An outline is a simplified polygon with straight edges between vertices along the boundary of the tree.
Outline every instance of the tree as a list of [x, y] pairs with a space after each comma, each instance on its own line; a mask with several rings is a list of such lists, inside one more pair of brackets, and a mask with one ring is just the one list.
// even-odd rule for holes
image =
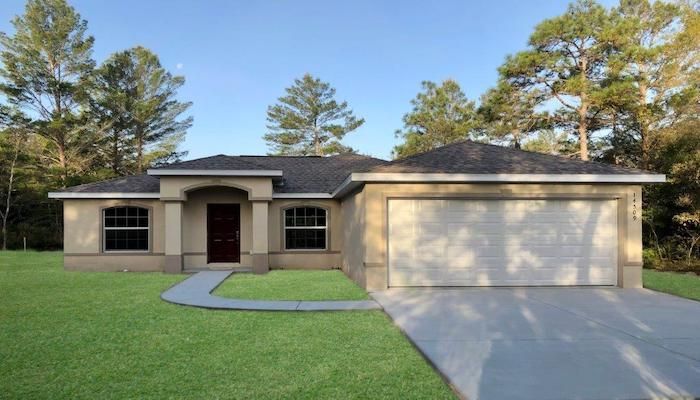
[[[651, 149], [650, 164], [654, 169], [666, 174], [668, 183], [647, 188], [645, 195], [647, 203], [645, 213], [655, 216], [646, 220], [655, 236], [661, 236], [666, 239], [668, 245], [665, 256], [672, 256], [682, 254], [687, 261], [697, 255], [700, 239], [700, 119], [695, 112], [695, 118], [687, 120], [659, 132], [657, 145]], [[659, 249], [658, 237], [654, 239]], [[694, 109], [698, 110], [697, 103]]]
[[513, 84], [527, 90], [539, 89], [551, 100], [555, 101], [561, 106], [555, 116], [559, 126], [576, 130], [580, 148], [580, 158], [586, 161], [589, 157], [589, 134], [600, 127], [601, 104], [604, 100], [605, 65], [614, 42], [613, 27], [611, 16], [607, 10], [592, 0], [581, 0], [571, 4], [565, 14], [544, 21], [537, 25], [529, 40], [530, 49], [508, 57], [505, 63], [500, 69], [500, 73]]
[[536, 136], [524, 143], [522, 147], [524, 150], [543, 153], [545, 154], [571, 156], [571, 155], [576, 153], [576, 143], [569, 139], [570, 136], [564, 132], [557, 132], [553, 129], [545, 129], [538, 132]]
[[338, 103], [335, 99], [336, 90], [327, 83], [323, 82], [307, 73], [300, 79], [296, 79], [291, 87], [285, 89], [287, 94], [279, 98], [277, 104], [268, 107], [267, 113], [268, 131], [263, 138], [272, 149], [274, 154], [287, 155], [315, 155], [319, 156], [354, 151], [340, 142], [346, 134], [355, 130], [364, 123], [364, 119], [355, 117], [347, 102]]
[[2, 250], [7, 250], [7, 233], [8, 220], [13, 204], [13, 195], [16, 189], [16, 180], [22, 159], [27, 138], [26, 126], [28, 121], [21, 113], [9, 107], [0, 105], [0, 174], [2, 185], [2, 190], [0, 193], [0, 201], [2, 201], [0, 208], [0, 213], [2, 241], [1, 246]]
[[401, 158], [440, 147], [444, 145], [468, 138], [480, 125], [474, 102], [468, 100], [456, 81], [449, 79], [444, 81], [439, 85], [433, 82], [427, 81], [422, 82], [422, 91], [410, 102], [414, 109], [403, 116], [404, 128], [396, 131], [396, 136], [403, 138], [403, 143], [394, 147], [393, 153], [395, 158]]
[[542, 94], [539, 90], [523, 91], [505, 80], [499, 80], [497, 85], [482, 96], [478, 111], [485, 124], [485, 132], [490, 141], [504, 142], [516, 148], [521, 148], [523, 141], [533, 134], [546, 127], [548, 122], [548, 117], [547, 113], [536, 111], [536, 107], [542, 103]]
[[104, 151], [108, 163], [115, 175], [141, 173], [150, 165], [176, 159], [182, 154], [177, 151], [178, 146], [182, 141], [187, 130], [192, 124], [192, 117], [181, 119], [181, 116], [192, 104], [180, 102], [176, 99], [177, 91], [185, 82], [184, 77], [172, 75], [162, 67], [156, 55], [141, 46], [112, 54], [96, 71], [91, 96], [91, 107], [96, 118], [106, 129], [105, 140], [108, 144]]
[[624, 153], [638, 161], [635, 165], [645, 169], [649, 168], [651, 150], [661, 129], [676, 122], [687, 107], [672, 107], [673, 103], [687, 105], [698, 101], [697, 92], [690, 75], [697, 73], [698, 53], [700, 46], [700, 16], [690, 8], [667, 2], [643, 0], [623, 0], [614, 11], [617, 15], [616, 35], [619, 39], [619, 51], [611, 56], [609, 71], [611, 78], [628, 87], [627, 98], [618, 114], [618, 119], [624, 122], [624, 133], [630, 137], [636, 148]]
[[95, 64], [91, 57], [93, 37], [86, 35], [87, 23], [63, 0], [28, 0], [24, 15], [16, 17], [12, 22], [16, 32], [13, 37], [0, 32], [0, 44], [2, 48], [0, 55], [3, 65], [0, 69], [0, 90], [7, 98], [10, 104], [23, 108], [33, 118], [32, 131], [47, 139], [46, 156], [50, 163], [56, 167], [61, 186], [65, 186], [69, 175], [73, 170], [82, 168], [86, 165], [81, 158], [93, 141], [88, 137], [90, 130], [85, 127], [80, 114], [80, 105], [85, 92], [87, 79]]

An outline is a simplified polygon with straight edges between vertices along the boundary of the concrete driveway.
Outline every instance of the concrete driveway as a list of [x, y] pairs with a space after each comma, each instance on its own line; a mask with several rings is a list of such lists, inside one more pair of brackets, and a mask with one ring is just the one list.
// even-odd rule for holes
[[700, 397], [700, 303], [643, 289], [621, 289], [571, 288], [461, 289], [393, 289], [372, 294], [395, 322], [456, 388], [468, 399], [608, 399], [687, 398]]

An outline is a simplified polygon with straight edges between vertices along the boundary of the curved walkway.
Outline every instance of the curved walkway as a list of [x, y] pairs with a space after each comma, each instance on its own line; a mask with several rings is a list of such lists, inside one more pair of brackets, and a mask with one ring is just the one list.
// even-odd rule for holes
[[328, 311], [361, 310], [381, 309], [380, 305], [373, 300], [347, 301], [284, 301], [231, 299], [213, 295], [210, 293], [234, 272], [232, 271], [203, 271], [195, 274], [165, 291], [161, 295], [162, 299], [171, 303], [196, 307], [214, 309], [278, 311]]

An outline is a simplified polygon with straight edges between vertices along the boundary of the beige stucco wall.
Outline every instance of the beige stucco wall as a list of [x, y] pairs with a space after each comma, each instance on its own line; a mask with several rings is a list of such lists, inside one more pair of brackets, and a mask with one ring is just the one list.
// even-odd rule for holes
[[[387, 246], [386, 241], [387, 201], [391, 198], [433, 198], [438, 197], [467, 198], [471, 197], [502, 198], [524, 197], [541, 198], [553, 197], [562, 198], [618, 198], [618, 285], [625, 287], [641, 287], [642, 247], [641, 202], [641, 186], [635, 185], [517, 184], [386, 184], [378, 183], [365, 185], [362, 191], [364, 195], [364, 237], [365, 247], [363, 259], [361, 263], [346, 255], [345, 260], [355, 260], [343, 268], [349, 271], [360, 268], [361, 272], [347, 273], [361, 285], [369, 290], [381, 290], [387, 288]], [[345, 199], [343, 207], [349, 212], [353, 211], [353, 206], [347, 202], [352, 199]]]
[[[249, 193], [233, 187], [217, 186], [191, 189], [183, 193], [185, 200], [64, 200], [65, 232], [65, 269], [113, 271], [127, 269], [137, 271], [160, 271], [164, 269], [166, 248], [166, 236], [170, 237], [170, 248], [181, 248], [184, 269], [208, 267], [207, 260], [207, 203], [239, 203], [241, 213], [241, 264], [216, 264], [217, 267], [253, 267], [253, 253], [269, 253], [269, 264], [271, 268], [309, 269], [321, 269], [340, 268], [343, 234], [340, 205], [338, 201], [329, 199], [309, 200], [249, 200]], [[101, 209], [116, 205], [138, 205], [152, 208], [151, 245], [150, 253], [101, 253]], [[328, 212], [329, 234], [328, 249], [321, 251], [285, 251], [283, 247], [282, 212], [288, 207], [305, 205], [324, 207]], [[266, 229], [258, 229], [257, 233], [264, 242], [258, 249], [253, 249], [253, 205], [260, 207], [260, 224]], [[182, 228], [179, 234], [166, 235], [165, 222], [166, 207], [171, 207], [170, 217], [173, 224], [178, 220], [182, 220]], [[199, 179], [184, 179], [177, 184], [198, 185]]]
[[[343, 243], [343, 221], [341, 217], [341, 210], [339, 201], [329, 199], [276, 199], [269, 204], [269, 217], [268, 221], [270, 264], [271, 268], [320, 269], [341, 268], [341, 255]], [[328, 231], [327, 249], [323, 251], [303, 251], [285, 250], [283, 243], [283, 212], [287, 208], [297, 206], [313, 206], [327, 209]]]
[[207, 204], [235, 203], [240, 204], [240, 226], [241, 232], [240, 241], [241, 261], [240, 266], [250, 267], [252, 263], [250, 256], [252, 244], [252, 204], [248, 199], [247, 193], [235, 188], [223, 187], [209, 187], [188, 192], [187, 201], [183, 202], [183, 227], [182, 231], [183, 241], [184, 268], [201, 268], [206, 267], [207, 261]]
[[[267, 207], [267, 229], [260, 230], [267, 238], [270, 268], [317, 269], [339, 268], [342, 239], [342, 234], [339, 203], [334, 200], [272, 200]], [[206, 221], [207, 203], [239, 203], [241, 212], [241, 267], [252, 267], [253, 237], [252, 202], [248, 201], [246, 193], [237, 189], [222, 187], [210, 187], [187, 193], [187, 200], [183, 204], [183, 251], [185, 268], [201, 268], [207, 266], [206, 247]], [[323, 207], [329, 211], [329, 248], [324, 251], [285, 251], [283, 247], [282, 212], [288, 207], [305, 205]], [[266, 249], [257, 249], [258, 253]]]
[[[182, 231], [180, 236], [185, 268], [206, 267], [206, 203], [241, 203], [241, 266], [248, 267], [253, 264], [253, 202], [259, 205], [259, 211], [267, 209], [267, 229], [258, 230], [258, 235], [266, 230], [270, 268], [341, 268], [356, 282], [369, 290], [381, 290], [387, 288], [386, 245], [386, 207], [389, 197], [452, 197], [456, 198], [481, 197], [498, 198], [529, 197], [616, 198], [618, 202], [618, 284], [625, 287], [640, 287], [642, 260], [641, 189], [640, 185], [600, 185], [466, 184], [367, 184], [363, 188], [339, 201], [328, 199], [303, 200], [271, 199], [271, 184], [269, 178], [231, 179], [224, 182], [227, 187], [206, 187], [201, 185], [220, 183], [224, 180], [193, 177], [193, 179], [179, 178], [164, 186], [170, 203], [181, 204]], [[110, 271], [126, 269], [137, 271], [162, 271], [165, 263], [165, 202], [157, 200], [74, 200], [66, 199], [64, 203], [64, 244], [66, 269]], [[118, 205], [136, 205], [151, 208], [151, 247], [148, 253], [102, 253], [101, 209]], [[293, 205], [315, 205], [329, 209], [329, 248], [325, 251], [284, 251], [282, 244], [282, 210]], [[237, 188], [245, 185], [252, 192], [247, 192]], [[258, 211], [258, 221], [264, 221], [264, 216]], [[263, 244], [257, 251], [265, 251]]]
[[366, 280], [364, 264], [365, 250], [366, 246], [365, 241], [365, 196], [364, 191], [355, 192], [344, 198], [341, 206], [342, 210], [343, 234], [345, 239], [342, 249], [342, 271], [361, 286], [366, 287]]
[[186, 200], [189, 193], [194, 193], [198, 189], [213, 187], [229, 187], [242, 190], [247, 193], [248, 200], [271, 200], [272, 196], [272, 179], [268, 177], [218, 177], [196, 176], [164, 176], [160, 178], [160, 195], [162, 200]]
[[[163, 269], [164, 239], [162, 233], [164, 229], [164, 210], [163, 203], [157, 200], [137, 199], [112, 200], [86, 199], [74, 200], [68, 199], [64, 201], [64, 267], [69, 270], [120, 271], [126, 269], [134, 271], [159, 271]], [[102, 212], [104, 208], [125, 205], [145, 207], [150, 209], [150, 248], [148, 252], [119, 253], [104, 253], [102, 246]]]

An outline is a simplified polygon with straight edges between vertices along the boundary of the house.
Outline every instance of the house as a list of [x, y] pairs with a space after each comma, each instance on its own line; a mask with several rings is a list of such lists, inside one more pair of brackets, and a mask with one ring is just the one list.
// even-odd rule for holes
[[146, 174], [71, 187], [48, 196], [64, 202], [64, 265], [67, 270], [180, 272], [207, 268], [231, 268], [262, 273], [275, 268], [339, 268], [368, 291], [403, 286], [613, 285], [640, 288], [642, 261], [641, 184], [664, 182], [665, 176], [637, 170], [465, 141], [400, 160], [388, 161], [352, 154], [323, 157], [252, 156], [216, 156], [181, 162], [147, 170]]

